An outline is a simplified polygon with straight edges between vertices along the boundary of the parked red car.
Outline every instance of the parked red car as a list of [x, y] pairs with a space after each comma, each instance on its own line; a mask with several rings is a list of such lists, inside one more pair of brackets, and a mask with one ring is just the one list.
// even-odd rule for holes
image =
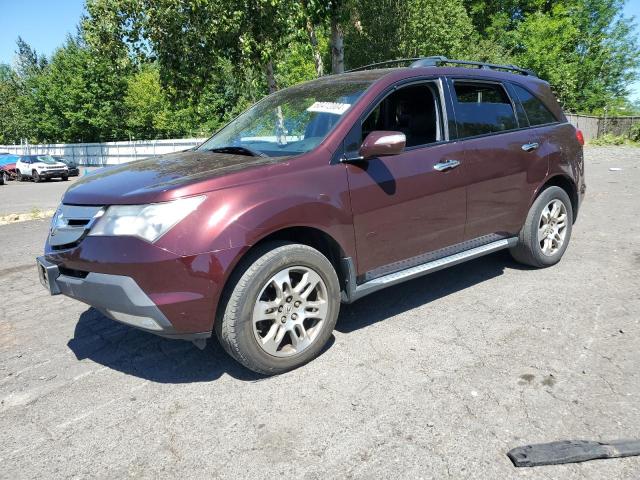
[[16, 162], [19, 157], [15, 155], [3, 152], [0, 155], [0, 185], [3, 185], [6, 181], [13, 180], [16, 176]]
[[566, 250], [585, 189], [581, 133], [568, 123], [548, 84], [524, 69], [431, 57], [401, 68], [370, 68], [312, 81], [269, 95], [195, 149], [105, 169], [84, 177], [68, 189], [52, 222], [44, 256], [37, 258], [42, 282], [53, 294], [61, 293], [92, 305], [110, 318], [167, 337], [193, 340], [201, 348], [214, 331], [232, 357], [254, 371], [271, 374], [293, 369], [316, 356], [332, 334], [341, 302], [352, 302], [382, 288], [508, 247], [517, 261], [540, 268], [556, 264]]

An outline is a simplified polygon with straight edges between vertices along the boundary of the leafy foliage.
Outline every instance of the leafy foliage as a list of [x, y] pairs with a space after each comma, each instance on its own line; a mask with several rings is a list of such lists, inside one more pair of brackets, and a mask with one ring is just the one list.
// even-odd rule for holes
[[329, 70], [336, 72], [370, 63], [404, 57], [436, 55], [515, 64], [530, 68], [549, 81], [567, 110], [589, 113], [633, 113], [639, 108], [627, 99], [627, 88], [636, 77], [640, 51], [631, 20], [622, 16], [623, 0], [166, 0], [89, 0], [77, 34], [71, 37], [49, 58], [43, 57], [18, 37], [14, 66], [0, 65], [0, 143], [18, 143], [22, 138], [34, 142], [73, 142], [208, 135], [268, 92], [314, 78]]

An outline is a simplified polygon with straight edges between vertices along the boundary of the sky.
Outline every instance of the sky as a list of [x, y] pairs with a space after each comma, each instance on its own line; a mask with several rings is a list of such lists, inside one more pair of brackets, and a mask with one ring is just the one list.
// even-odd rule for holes
[[[62, 44], [69, 33], [75, 33], [77, 25], [84, 10], [84, 0], [0, 0], [0, 63], [12, 63], [16, 46], [16, 40], [19, 35], [39, 53], [43, 53], [49, 56]], [[625, 8], [625, 16], [636, 16], [636, 31], [640, 36], [640, 0], [627, 0]], [[631, 97], [636, 100], [640, 100], [640, 80], [632, 86]]]

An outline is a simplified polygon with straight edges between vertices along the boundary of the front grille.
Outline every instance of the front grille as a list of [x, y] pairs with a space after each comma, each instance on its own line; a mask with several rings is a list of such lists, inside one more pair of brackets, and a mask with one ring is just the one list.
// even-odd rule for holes
[[52, 220], [51, 228], [49, 238], [49, 243], [53, 249], [58, 250], [72, 247], [78, 244], [89, 231], [103, 210], [103, 206], [84, 206], [68, 205], [62, 204], [57, 211]]

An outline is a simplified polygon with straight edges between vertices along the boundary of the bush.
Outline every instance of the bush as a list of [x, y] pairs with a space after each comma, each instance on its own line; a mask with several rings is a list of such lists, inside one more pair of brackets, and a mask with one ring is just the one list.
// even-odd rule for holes
[[636, 142], [640, 142], [640, 123], [635, 123], [631, 128], [629, 132], [629, 137], [631, 141]]
[[618, 136], [608, 133], [594, 139], [589, 142], [593, 145], [602, 146], [612, 146], [621, 145], [625, 144], [626, 138], [623, 136]]

